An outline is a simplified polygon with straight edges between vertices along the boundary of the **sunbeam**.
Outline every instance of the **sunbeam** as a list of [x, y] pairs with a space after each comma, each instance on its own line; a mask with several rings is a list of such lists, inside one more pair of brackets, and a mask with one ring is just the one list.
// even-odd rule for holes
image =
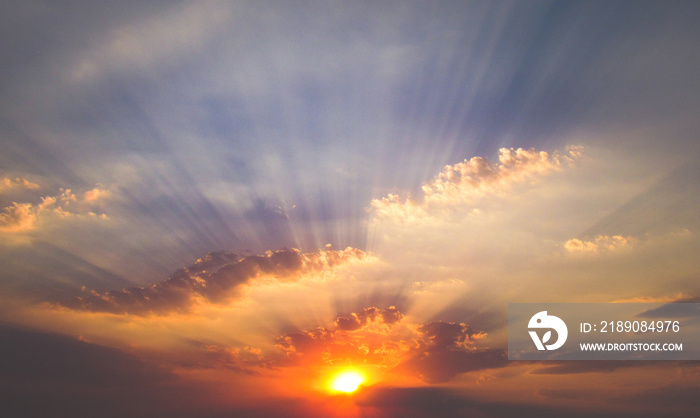
[[[635, 361], [539, 362], [508, 359], [511, 337], [509, 303], [699, 302], [699, 127], [700, 2], [451, 1], [186, 1], [174, 2], [3, 2], [0, 9], [0, 383], [4, 395], [2, 410], [6, 416], [370, 417], [555, 416], [696, 416], [700, 375], [696, 363]], [[686, 317], [681, 328], [692, 335], [699, 321]]]

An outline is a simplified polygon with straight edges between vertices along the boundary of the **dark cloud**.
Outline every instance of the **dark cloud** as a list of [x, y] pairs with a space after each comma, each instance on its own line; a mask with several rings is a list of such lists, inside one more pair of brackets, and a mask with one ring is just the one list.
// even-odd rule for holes
[[397, 416], [407, 417], [450, 416], [472, 412], [474, 407], [480, 403], [472, 398], [449, 389], [433, 387], [401, 388], [379, 387], [371, 387], [361, 391], [356, 398], [356, 403], [362, 407], [369, 408], [375, 408], [381, 412], [380, 416], [392, 417]]
[[602, 389], [562, 388], [544, 388], [537, 390], [537, 395], [553, 402], [589, 402], [594, 398], [603, 408], [608, 407], [611, 409], [622, 407], [623, 413], [632, 416], [636, 414], [640, 416], [695, 416], [700, 410], [700, 400], [697, 395], [699, 388], [696, 381], [685, 381], [681, 383], [677, 381], [669, 384], [664, 384], [655, 388], [646, 388], [639, 390], [632, 388], [625, 388], [614, 392]]
[[335, 326], [337, 330], [352, 331], [367, 325], [368, 321], [373, 322], [379, 320], [387, 324], [392, 324], [402, 319], [403, 315], [393, 306], [383, 310], [381, 310], [375, 307], [366, 308], [357, 313], [351, 313], [348, 318], [342, 317], [338, 317], [335, 322]]
[[504, 367], [507, 363], [507, 359], [503, 350], [491, 349], [477, 349], [470, 344], [475, 334], [469, 325], [437, 321], [426, 324], [419, 328], [424, 338], [423, 344], [412, 352], [409, 358], [398, 367], [399, 370], [414, 370], [426, 381], [430, 383], [439, 383], [448, 381], [459, 374], [477, 370]]
[[692, 383], [688, 382], [676, 382], [651, 389], [646, 389], [630, 395], [616, 396], [621, 400], [639, 405], [653, 407], [661, 407], [672, 413], [679, 415], [686, 414], [685, 416], [697, 415], [700, 411], [700, 398], [698, 395], [700, 388], [697, 381]]
[[0, 262], [3, 266], [2, 280], [0, 285], [2, 289], [10, 288], [17, 294], [34, 298], [38, 297], [47, 300], [63, 300], [68, 299], [75, 295], [83, 285], [93, 289], [104, 291], [118, 287], [133, 287], [134, 283], [103, 268], [85, 258], [81, 254], [77, 254], [46, 242], [36, 242], [29, 248], [22, 246], [6, 246], [0, 252]]
[[402, 364], [403, 368], [418, 370], [419, 375], [427, 382], [432, 383], [443, 383], [448, 381], [460, 374], [473, 371], [503, 367], [507, 365], [507, 361], [505, 353], [499, 349], [493, 349], [474, 351], [448, 350], [446, 349], [428, 351], [414, 356]]
[[[365, 416], [373, 416], [385, 418], [464, 417], [470, 416], [485, 417], [587, 417], [591, 416], [604, 417], [654, 417], [660, 411], [640, 411], [633, 408], [626, 409], [607, 405], [598, 405], [574, 409], [560, 403], [550, 405], [544, 404], [488, 401], [466, 392], [440, 387], [415, 387], [403, 388], [381, 387], [371, 387], [363, 390], [356, 396], [356, 402], [362, 409]], [[684, 416], [672, 413], [668, 416]]]
[[700, 297], [690, 297], [677, 300], [671, 303], [664, 304], [656, 308], [647, 310], [638, 314], [637, 317], [644, 318], [681, 318], [700, 317]]
[[606, 360], [602, 361], [564, 361], [553, 364], [547, 364], [542, 367], [530, 372], [531, 374], [556, 375], [587, 373], [602, 372], [609, 373], [621, 368], [642, 367], [649, 366], [657, 363], [656, 362], [644, 361], [613, 361]]
[[187, 312], [196, 303], [198, 298], [210, 303], [223, 303], [237, 296], [241, 286], [262, 275], [270, 275], [279, 280], [292, 280], [303, 274], [330, 268], [352, 259], [362, 259], [366, 254], [359, 250], [349, 248], [341, 251], [322, 251], [315, 253], [303, 253], [295, 249], [270, 252], [264, 255], [253, 255], [240, 258], [235, 255], [221, 252], [212, 253], [199, 260], [193, 265], [179, 270], [172, 276], [166, 280], [149, 287], [132, 287], [117, 291], [100, 292], [92, 291], [62, 304], [68, 308], [86, 311], [141, 315], [154, 314], [164, 314], [172, 312]]
[[97, 416], [113, 417], [124, 416], [153, 416], [166, 413], [175, 413], [180, 409], [189, 409], [188, 404], [198, 392], [180, 387], [178, 377], [162, 367], [116, 349], [109, 348], [63, 336], [0, 325], [0, 394], [3, 416], [52, 416], [56, 417]]
[[[225, 370], [244, 375], [253, 376], [259, 376], [262, 369], [270, 369], [274, 367], [272, 360], [264, 358], [260, 349], [241, 344], [234, 346], [229, 346], [212, 343], [204, 343], [200, 341], [189, 341], [192, 349], [182, 352], [168, 353], [167, 358], [168, 364], [186, 369], [199, 371], [206, 370]], [[161, 358], [167, 357], [162, 353]]]
[[[337, 413], [339, 408], [357, 412], [357, 416], [384, 418], [462, 417], [467, 416], [494, 417], [514, 416], [525, 417], [631, 417], [674, 416], [692, 416], [699, 408], [696, 385], [676, 383], [628, 394], [612, 393], [603, 394], [589, 389], [582, 397], [580, 391], [557, 388], [546, 388], [533, 393], [533, 403], [521, 403], [485, 400], [480, 396], [466, 391], [440, 387], [419, 387], [399, 388], [378, 386], [363, 388], [352, 398], [337, 398], [331, 397], [296, 399], [270, 396], [253, 399], [246, 403], [207, 405], [210, 388], [185, 382], [163, 366], [122, 351], [60, 335], [0, 325], [0, 396], [3, 414], [7, 416], [46, 416], [63, 417], [86, 416], [115, 417], [132, 416], [155, 417], [226, 417], [233, 416], [256, 417], [326, 417]], [[210, 351], [216, 363], [229, 356], [258, 356], [255, 352], [233, 352], [210, 346]], [[440, 326], [431, 328], [452, 336], [443, 340], [446, 346], [454, 345], [465, 333], [455, 331], [456, 327]], [[587, 400], [586, 396], [597, 399], [587, 408], [570, 408], [571, 404]]]
[[589, 373], [609, 373], [614, 372], [620, 369], [641, 368], [678, 368], [687, 369], [696, 365], [695, 361], [644, 360], [591, 360], [587, 361], [548, 361], [540, 363], [541, 367], [530, 372], [530, 374], [547, 375], [559, 375]]

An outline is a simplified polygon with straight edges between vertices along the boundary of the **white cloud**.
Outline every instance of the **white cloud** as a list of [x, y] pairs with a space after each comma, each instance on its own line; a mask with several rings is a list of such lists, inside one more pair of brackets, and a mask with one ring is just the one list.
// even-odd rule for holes
[[500, 148], [499, 153], [499, 163], [491, 163], [484, 157], [474, 157], [453, 165], [447, 165], [437, 177], [422, 186], [422, 197], [416, 200], [408, 199], [402, 200], [398, 195], [390, 194], [386, 197], [372, 200], [371, 205], [375, 217], [392, 219], [403, 222], [408, 222], [438, 213], [450, 208], [464, 204], [474, 204], [475, 200], [493, 194], [502, 194], [511, 190], [514, 185], [525, 182], [554, 171], [558, 171], [582, 157], [582, 147], [570, 146], [566, 154], [556, 152], [550, 153], [533, 149], [526, 150], [521, 148]]
[[542, 151], [507, 148], [500, 148], [498, 157], [500, 164], [494, 163], [489, 163], [487, 159], [480, 157], [474, 157], [457, 164], [446, 166], [436, 179], [422, 187], [427, 202], [449, 200], [459, 200], [476, 195], [507, 189], [514, 184], [524, 181], [538, 174], [542, 174], [552, 171], [559, 170], [563, 162], [572, 162], [573, 158], [579, 156], [580, 152], [578, 148], [571, 149], [569, 156], [563, 156], [556, 152], [551, 155], [547, 151]]

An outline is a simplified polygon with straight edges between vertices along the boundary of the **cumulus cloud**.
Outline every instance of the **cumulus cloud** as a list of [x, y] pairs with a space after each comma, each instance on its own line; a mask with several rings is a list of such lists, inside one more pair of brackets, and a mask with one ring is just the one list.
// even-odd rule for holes
[[91, 291], [63, 304], [68, 308], [87, 311], [137, 315], [158, 314], [167, 314], [173, 312], [188, 312], [199, 303], [222, 304], [238, 296], [242, 287], [258, 277], [269, 276], [281, 281], [290, 280], [297, 280], [304, 275], [328, 270], [353, 260], [361, 260], [368, 256], [363, 251], [349, 247], [344, 250], [329, 250], [312, 253], [302, 253], [296, 249], [268, 252], [264, 255], [257, 255], [242, 257], [230, 253], [220, 252], [212, 253], [198, 260], [195, 264], [179, 270], [168, 279], [148, 287], [134, 287], [102, 293]]
[[39, 185], [31, 182], [21, 177], [11, 178], [5, 177], [0, 180], [0, 193], [10, 189], [19, 188], [29, 190], [34, 190], [39, 188]]
[[500, 148], [499, 153], [499, 163], [490, 163], [486, 158], [475, 157], [453, 165], [447, 165], [437, 178], [422, 187], [426, 200], [459, 199], [469, 195], [481, 193], [507, 187], [515, 183], [521, 182], [535, 175], [559, 169], [564, 161], [570, 161], [581, 153], [577, 150], [570, 151], [570, 156], [563, 156], [556, 152], [550, 155], [547, 151], [542, 151], [507, 148]]
[[[63, 218], [78, 216], [87, 216], [108, 219], [107, 214], [99, 212], [95, 206], [96, 200], [110, 195], [110, 192], [100, 187], [96, 187], [79, 196], [70, 189], [60, 189], [58, 195], [39, 197], [40, 203], [25, 202], [19, 203], [15, 202], [11, 205], [3, 208], [0, 214], [0, 232], [13, 233], [27, 232], [35, 229], [39, 220], [52, 216]], [[0, 192], [8, 183], [13, 187], [22, 187], [29, 190], [35, 189], [40, 186], [20, 178], [10, 181], [6, 178], [0, 182]]]
[[110, 196], [111, 193], [107, 190], [99, 187], [97, 187], [93, 189], [85, 192], [84, 195], [84, 200], [88, 202], [93, 202], [101, 198]]
[[486, 195], [510, 190], [514, 185], [560, 169], [582, 157], [582, 147], [570, 146], [565, 154], [561, 154], [557, 151], [550, 153], [533, 149], [526, 150], [521, 148], [500, 148], [499, 153], [499, 163], [492, 163], [482, 157], [474, 157], [453, 165], [447, 165], [437, 177], [422, 186], [422, 195], [418, 200], [402, 199], [397, 195], [390, 194], [383, 198], [372, 200], [371, 206], [376, 217], [396, 219], [408, 221], [427, 216], [434, 210], [469, 202], [476, 198]]
[[26, 231], [32, 229], [37, 217], [36, 211], [30, 203], [25, 203], [19, 204], [15, 202], [11, 205], [4, 208], [2, 213], [0, 213], [0, 231], [12, 233]]
[[563, 246], [568, 254], [585, 256], [598, 254], [600, 255], [618, 253], [644, 247], [648, 248], [659, 245], [667, 245], [689, 239], [693, 234], [687, 229], [683, 229], [679, 231], [674, 231], [659, 235], [647, 234], [641, 237], [616, 235], [598, 235], [590, 240], [583, 240], [576, 238], [566, 241]]
[[383, 309], [371, 307], [345, 317], [339, 317], [331, 328], [321, 327], [309, 330], [301, 330], [284, 334], [277, 339], [277, 346], [285, 352], [289, 364], [314, 364], [323, 363], [331, 365], [353, 360], [386, 367], [393, 367], [399, 362], [402, 355], [408, 348], [413, 333], [410, 329], [410, 324], [399, 323], [404, 316], [394, 307]]
[[637, 238], [630, 236], [625, 237], [620, 235], [607, 236], [609, 235], [600, 235], [589, 241], [583, 241], [579, 239], [569, 239], [564, 245], [565, 250], [569, 253], [574, 254], [588, 254], [609, 253], [631, 248], [632, 245], [637, 242]]
[[322, 327], [310, 330], [287, 333], [277, 339], [278, 346], [286, 353], [287, 360], [295, 364], [342, 364], [349, 362], [371, 365], [418, 377], [429, 383], [444, 382], [463, 372], [506, 366], [504, 351], [478, 348], [476, 342], [486, 337], [485, 333], [476, 331], [466, 324], [440, 321], [424, 323], [415, 323], [409, 320], [394, 307], [383, 309], [371, 307], [344, 317], [338, 317], [332, 328]]

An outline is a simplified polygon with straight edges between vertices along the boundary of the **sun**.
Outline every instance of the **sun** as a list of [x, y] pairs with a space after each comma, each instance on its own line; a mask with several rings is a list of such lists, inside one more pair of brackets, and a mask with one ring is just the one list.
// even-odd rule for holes
[[360, 384], [362, 384], [365, 380], [364, 376], [358, 372], [353, 370], [346, 370], [338, 374], [331, 380], [330, 385], [330, 389], [337, 392], [351, 393], [357, 390]]

